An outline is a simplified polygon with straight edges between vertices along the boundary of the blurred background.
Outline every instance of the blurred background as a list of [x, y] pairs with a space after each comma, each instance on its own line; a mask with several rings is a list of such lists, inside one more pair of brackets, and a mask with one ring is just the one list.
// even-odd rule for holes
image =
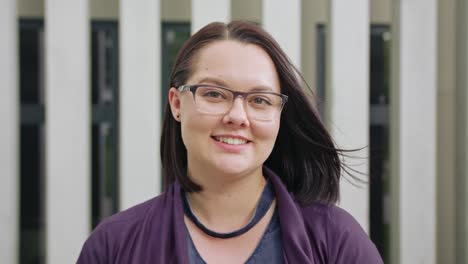
[[163, 191], [159, 146], [161, 122], [167, 95], [169, 74], [178, 49], [193, 32], [212, 21], [248, 20], [262, 26], [277, 39], [312, 90], [311, 97], [339, 146], [345, 148], [365, 148], [356, 154], [361, 159], [350, 159], [349, 164], [367, 175], [368, 184], [356, 186], [343, 180], [340, 205], [357, 219], [376, 245], [386, 263], [468, 263], [467, 231], [468, 227], [468, 155], [467, 63], [468, 59], [468, 0], [288, 0], [79, 0], [0, 0], [0, 7], [0, 213], [0, 258], [3, 263], [75, 263], [84, 241], [92, 230], [103, 218], [153, 197]]

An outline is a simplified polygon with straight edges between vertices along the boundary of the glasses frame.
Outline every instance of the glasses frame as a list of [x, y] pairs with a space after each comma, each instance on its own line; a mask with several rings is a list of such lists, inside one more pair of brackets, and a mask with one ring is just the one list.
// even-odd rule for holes
[[177, 88], [177, 90], [182, 92], [185, 91], [189, 91], [192, 93], [194, 102], [196, 102], [195, 96], [196, 90], [200, 87], [206, 87], [219, 88], [229, 92], [233, 94], [232, 100], [231, 103], [231, 108], [234, 101], [236, 98], [240, 97], [244, 100], [248, 95], [253, 94], [269, 94], [279, 96], [281, 99], [281, 105], [279, 108], [279, 113], [281, 113], [288, 99], [288, 96], [283, 94], [273, 92], [263, 91], [243, 92], [235, 91], [225, 87], [217, 85], [200, 84], [196, 84], [194, 85], [182, 85]]

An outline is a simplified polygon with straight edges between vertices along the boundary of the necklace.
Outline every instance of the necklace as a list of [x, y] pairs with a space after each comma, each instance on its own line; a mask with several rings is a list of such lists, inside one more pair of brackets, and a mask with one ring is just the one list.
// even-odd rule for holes
[[257, 205], [254, 215], [247, 225], [237, 230], [227, 233], [220, 233], [209, 229], [200, 222], [192, 211], [185, 192], [182, 193], [184, 212], [191, 221], [201, 230], [208, 235], [213, 237], [226, 239], [239, 236], [247, 232], [261, 220], [268, 210], [272, 203], [274, 198], [274, 194], [271, 185], [270, 181], [268, 179]]

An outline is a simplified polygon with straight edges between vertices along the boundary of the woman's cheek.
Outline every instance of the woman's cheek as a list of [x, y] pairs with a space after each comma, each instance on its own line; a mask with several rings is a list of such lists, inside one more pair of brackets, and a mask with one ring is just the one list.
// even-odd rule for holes
[[275, 141], [279, 131], [279, 121], [280, 120], [276, 121], [261, 123], [254, 124], [252, 127], [252, 133], [258, 137], [263, 139], [267, 139]]

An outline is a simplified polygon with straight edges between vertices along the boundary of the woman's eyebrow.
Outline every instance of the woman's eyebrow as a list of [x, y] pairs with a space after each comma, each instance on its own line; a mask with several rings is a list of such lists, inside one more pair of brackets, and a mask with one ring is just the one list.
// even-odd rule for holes
[[267, 86], [256, 86], [258, 87], [254, 87], [248, 90], [251, 92], [273, 92], [275, 91], [271, 88]]
[[[233, 88], [228, 85], [228, 84], [221, 79], [210, 77], [204, 77], [206, 78], [202, 78], [198, 83], [208, 83], [212, 84], [217, 85], [231, 89]], [[274, 92], [274, 89], [270, 88], [272, 87], [261, 85], [257, 86], [255, 86], [247, 90], [249, 92]]]
[[204, 77], [206, 78], [202, 78], [199, 82], [200, 83], [210, 83], [221, 86], [227, 87], [227, 85], [223, 80], [211, 77]]

